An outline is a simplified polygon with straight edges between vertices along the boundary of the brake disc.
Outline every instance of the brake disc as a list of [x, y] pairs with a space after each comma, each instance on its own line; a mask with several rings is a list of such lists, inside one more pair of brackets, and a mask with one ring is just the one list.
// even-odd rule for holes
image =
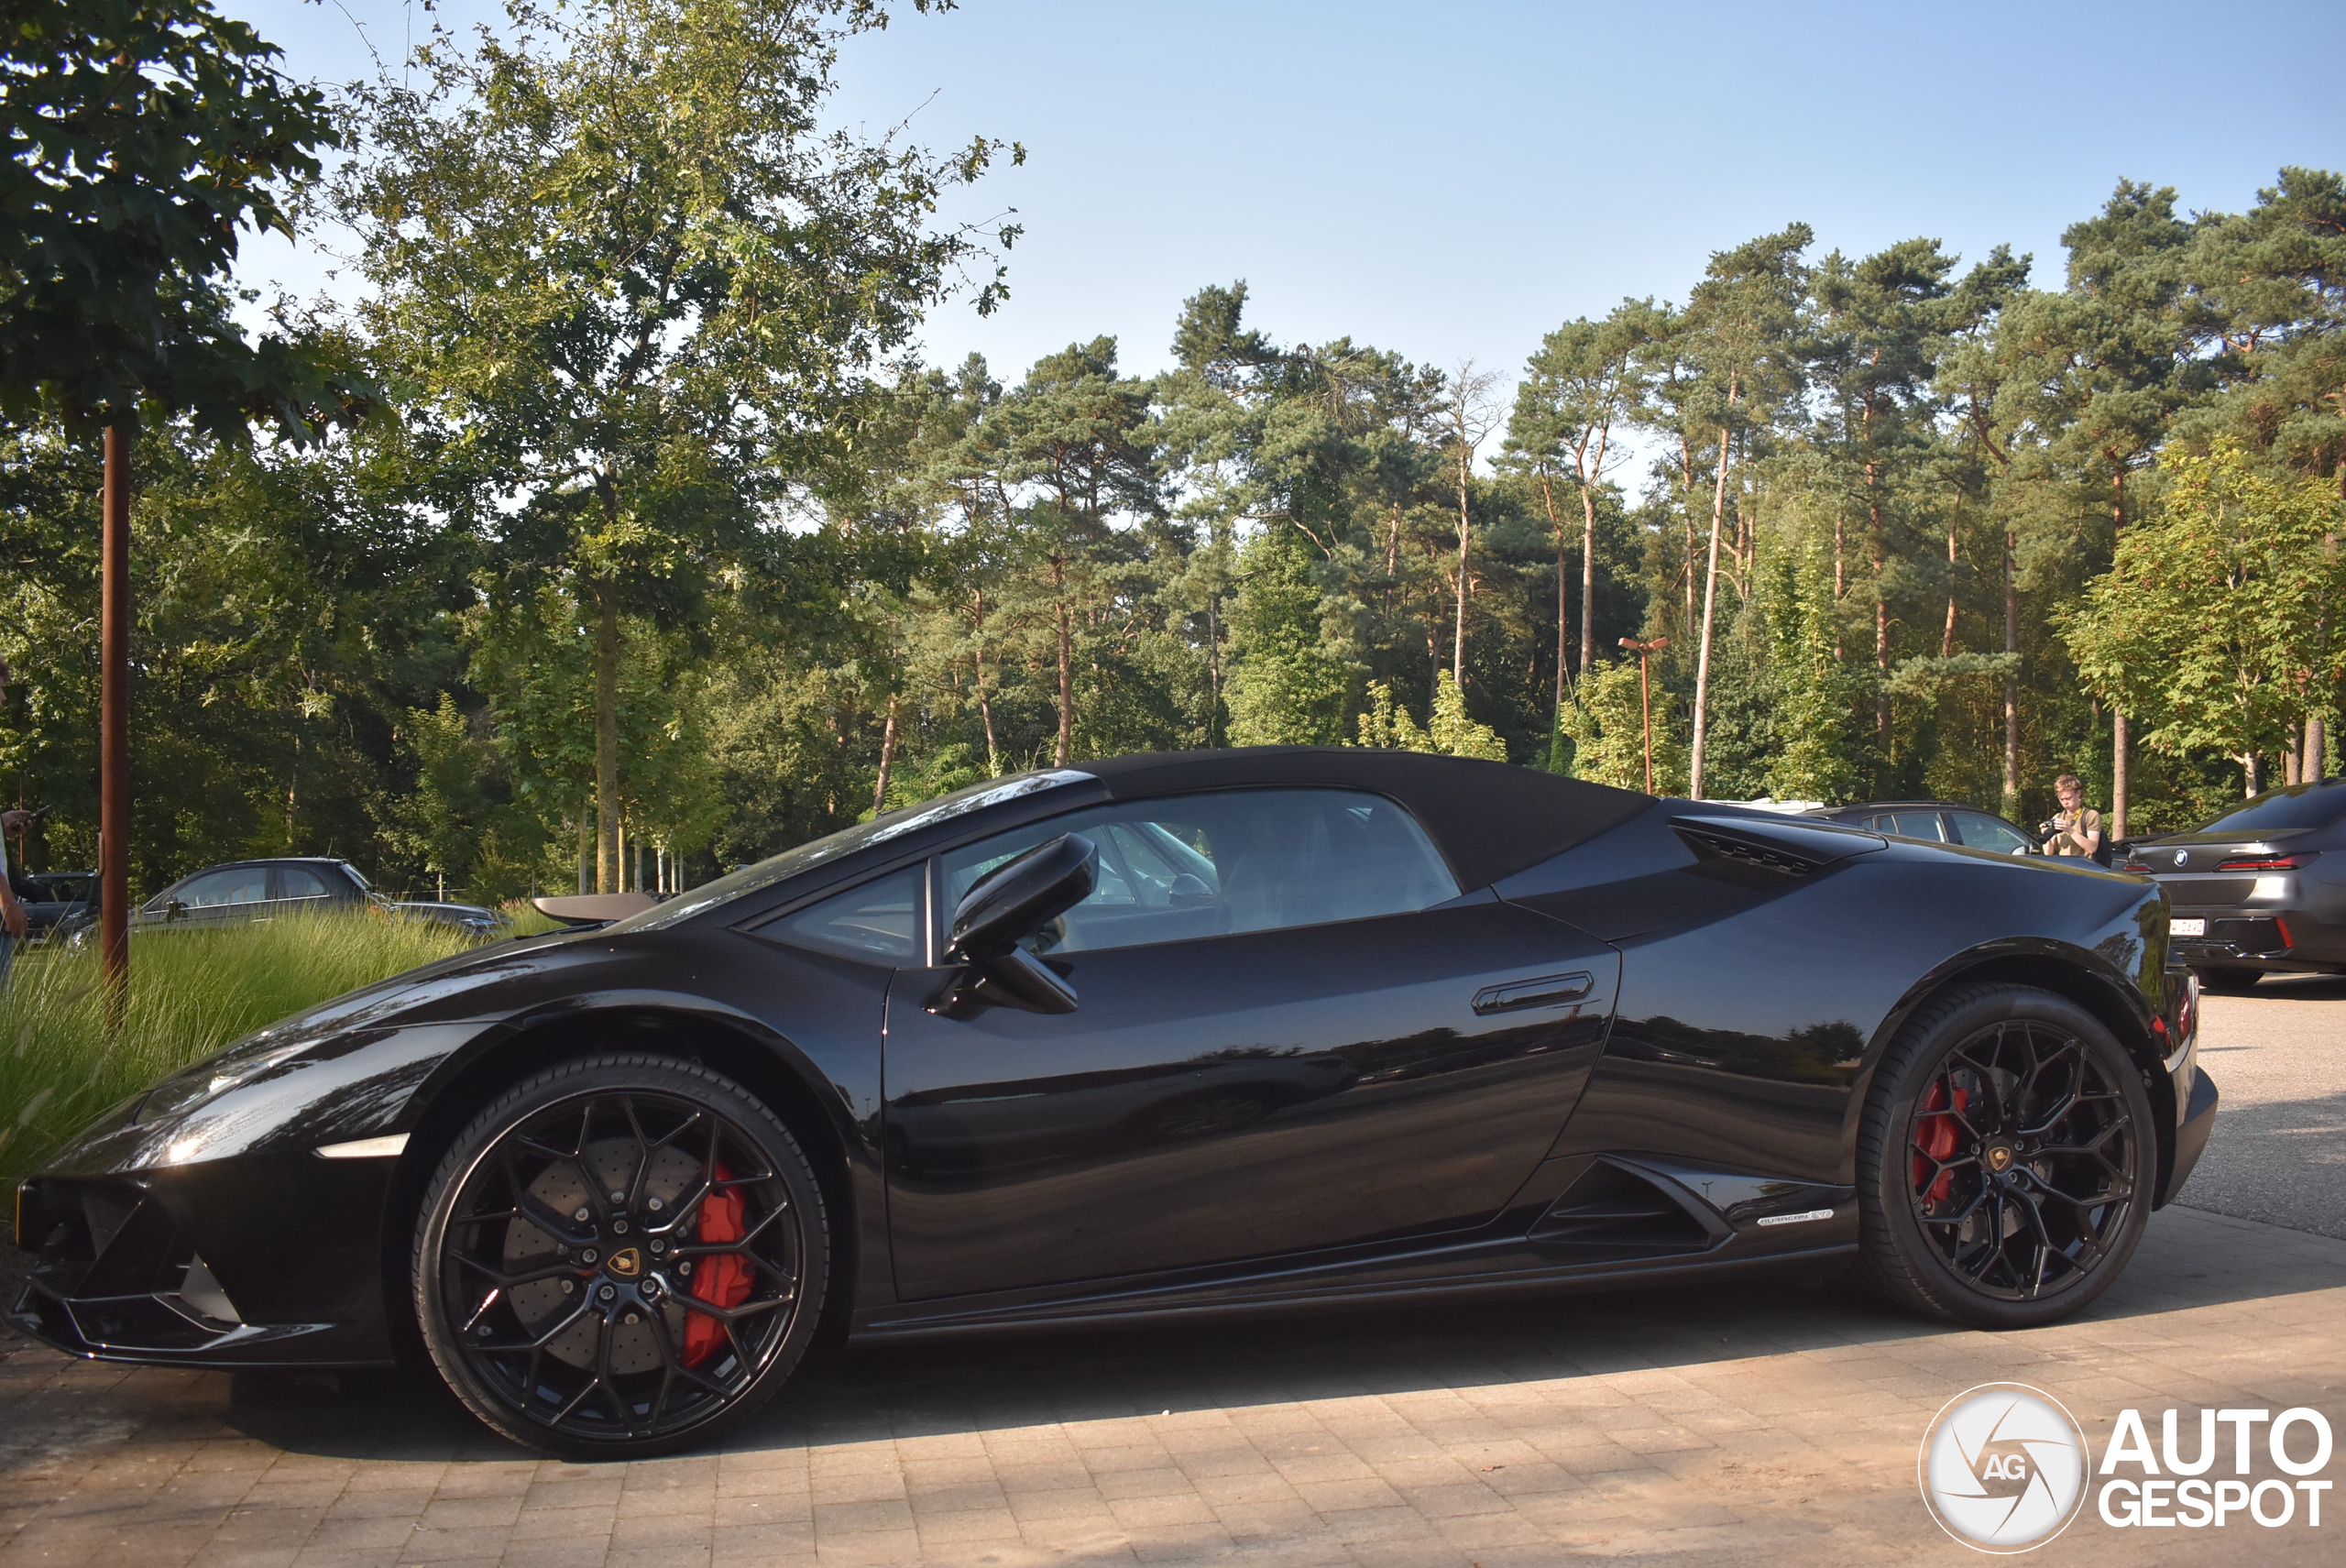
[[[555, 1213], [574, 1215], [583, 1209], [594, 1212], [595, 1201], [579, 1167], [592, 1173], [603, 1196], [630, 1190], [641, 1148], [632, 1138], [612, 1137], [587, 1144], [578, 1161], [551, 1160], [526, 1187], [530, 1196]], [[601, 1277], [583, 1263], [575, 1276], [532, 1281], [511, 1288], [507, 1298], [524, 1332], [534, 1337], [578, 1309], [578, 1290], [592, 1290]], [[615, 1376], [658, 1368], [663, 1361], [655, 1327], [631, 1308], [612, 1327], [608, 1369]], [[681, 1149], [669, 1146], [653, 1150], [641, 1187], [641, 1199], [656, 1199], [668, 1212], [699, 1183], [701, 1163]], [[506, 1227], [501, 1263], [510, 1273], [528, 1272], [559, 1263], [559, 1242], [527, 1220], [515, 1220]], [[597, 1317], [591, 1310], [545, 1345], [547, 1354], [571, 1365], [592, 1370], [597, 1361]], [[655, 1270], [671, 1288], [660, 1309], [671, 1343], [681, 1350], [686, 1313], [677, 1298], [678, 1282], [664, 1266]]]

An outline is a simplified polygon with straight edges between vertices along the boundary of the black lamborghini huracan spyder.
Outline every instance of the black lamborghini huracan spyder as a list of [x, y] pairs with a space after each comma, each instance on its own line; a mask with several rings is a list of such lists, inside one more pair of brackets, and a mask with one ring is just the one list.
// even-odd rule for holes
[[2165, 895], [2144, 879], [1577, 783], [1504, 764], [1370, 750], [1268, 749], [1123, 758], [985, 783], [817, 840], [611, 924], [494, 945], [353, 993], [253, 1036], [114, 1110], [21, 1187], [17, 1234], [39, 1256], [13, 1321], [53, 1345], [90, 1357], [219, 1368], [389, 1365], [412, 1347], [489, 1426], [565, 1455], [637, 1455], [706, 1439], [773, 1394], [825, 1324], [863, 1341], [1699, 1278], [1849, 1256], [1893, 1299], [1979, 1326], [2036, 1325], [2077, 1310], [2108, 1286], [2200, 1154], [2218, 1097], [2194, 1063], [2195, 985], [2167, 960]]

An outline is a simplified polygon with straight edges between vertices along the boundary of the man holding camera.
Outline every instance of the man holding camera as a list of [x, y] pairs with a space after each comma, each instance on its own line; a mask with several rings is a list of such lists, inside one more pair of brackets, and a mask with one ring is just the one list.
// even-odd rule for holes
[[2056, 816], [2039, 826], [2043, 850], [2047, 855], [2088, 858], [2105, 864], [2103, 818], [2099, 812], [2084, 806], [2083, 784], [2077, 775], [2066, 773], [2055, 780], [2055, 790], [2062, 808]]

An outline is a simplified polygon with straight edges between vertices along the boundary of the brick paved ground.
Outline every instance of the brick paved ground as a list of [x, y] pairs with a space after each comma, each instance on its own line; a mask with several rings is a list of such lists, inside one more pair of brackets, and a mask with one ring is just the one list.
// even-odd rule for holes
[[[2053, 1392], [2101, 1443], [2121, 1408], [2218, 1407], [2317, 1407], [2346, 1429], [2346, 1242], [2180, 1207], [2159, 1215], [2129, 1275], [2087, 1316], [2045, 1331], [1995, 1337], [1904, 1318], [1836, 1289], [1770, 1284], [1193, 1330], [888, 1350], [828, 1359], [722, 1453], [598, 1468], [537, 1460], [486, 1438], [445, 1398], [411, 1387], [331, 1392], [252, 1378], [97, 1368], [16, 1343], [0, 1361], [0, 1564], [97, 1564], [108, 1568], [379, 1568], [439, 1563], [556, 1568], [745, 1568], [751, 1564], [1262, 1564], [1523, 1565], [1631, 1555], [1649, 1562], [1978, 1563], [1928, 1523], [1914, 1491], [1916, 1442], [1934, 1410], [1973, 1383], [2017, 1378]], [[2336, 1492], [2323, 1528], [2115, 1530], [2088, 1513], [2034, 1561], [2336, 1563], [2346, 1503]]]

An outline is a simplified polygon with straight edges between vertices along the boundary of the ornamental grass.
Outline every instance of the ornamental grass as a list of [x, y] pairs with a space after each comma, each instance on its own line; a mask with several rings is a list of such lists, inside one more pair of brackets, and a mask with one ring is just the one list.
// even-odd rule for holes
[[0, 997], [0, 1179], [13, 1179], [37, 1168], [43, 1157], [109, 1106], [239, 1037], [322, 1001], [465, 949], [473, 940], [455, 927], [356, 913], [335, 913], [201, 931], [156, 930], [134, 934], [131, 944], [131, 984], [124, 1027], [109, 1035], [94, 933], [77, 947], [20, 950], [7, 992]]

